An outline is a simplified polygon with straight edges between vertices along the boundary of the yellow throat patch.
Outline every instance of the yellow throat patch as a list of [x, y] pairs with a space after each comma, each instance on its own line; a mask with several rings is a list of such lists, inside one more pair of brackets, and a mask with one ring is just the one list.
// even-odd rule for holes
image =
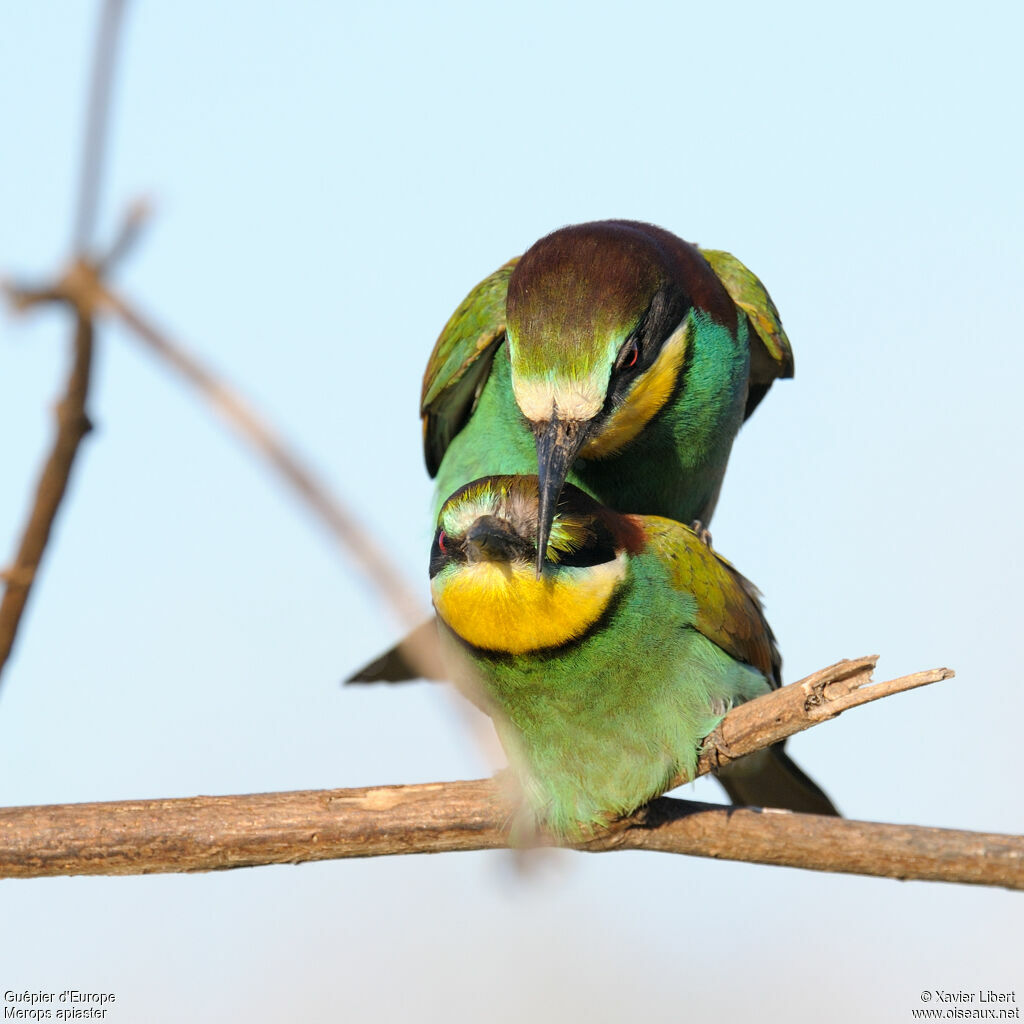
[[620, 580], [625, 576], [625, 554], [612, 561], [580, 569], [564, 568], [537, 580], [533, 565], [486, 562], [458, 565], [454, 570], [435, 577], [432, 587], [435, 607], [442, 619], [454, 632], [471, 645], [488, 650], [517, 654], [559, 646], [584, 635], [605, 611]]

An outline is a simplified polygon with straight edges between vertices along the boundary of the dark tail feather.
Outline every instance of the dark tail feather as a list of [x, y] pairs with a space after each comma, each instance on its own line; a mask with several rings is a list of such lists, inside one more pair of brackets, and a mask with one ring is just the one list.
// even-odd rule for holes
[[397, 645], [346, 679], [344, 684], [393, 683], [402, 683], [424, 678], [435, 680], [442, 680], [447, 678], [441, 657], [436, 621], [432, 619], [417, 627]]
[[839, 816], [839, 812], [818, 785], [803, 772], [785, 752], [783, 743], [778, 743], [766, 749], [744, 757], [722, 769], [717, 777], [734, 804], [750, 806], [779, 808], [811, 814]]

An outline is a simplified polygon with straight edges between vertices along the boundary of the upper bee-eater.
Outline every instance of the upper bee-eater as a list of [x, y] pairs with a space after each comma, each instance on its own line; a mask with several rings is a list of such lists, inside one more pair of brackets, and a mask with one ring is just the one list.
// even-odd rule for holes
[[437, 504], [471, 479], [490, 474], [538, 474], [540, 481], [538, 573], [556, 499], [566, 478], [619, 512], [663, 515], [682, 522], [710, 522], [735, 434], [777, 377], [793, 376], [792, 354], [775, 306], [758, 279], [730, 254], [697, 248], [658, 226], [613, 219], [566, 227], [547, 235], [475, 287], [448, 321], [436, 344], [425, 373], [422, 398], [426, 463], [437, 480]]
[[[542, 492], [536, 476], [496, 476], [470, 482], [449, 498], [441, 508], [430, 561], [431, 588], [445, 654], [458, 686], [490, 716], [536, 819], [558, 838], [577, 840], [691, 777], [701, 743], [731, 706], [780, 685], [780, 657], [754, 587], [685, 525], [659, 517], [618, 514], [568, 483], [555, 503], [542, 574], [536, 576], [536, 540]], [[734, 801], [835, 815], [827, 796], [784, 754], [781, 744], [736, 762], [719, 776]]]

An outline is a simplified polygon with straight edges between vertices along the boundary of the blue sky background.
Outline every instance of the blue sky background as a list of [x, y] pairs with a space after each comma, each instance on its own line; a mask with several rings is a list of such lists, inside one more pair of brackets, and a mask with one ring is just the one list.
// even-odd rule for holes
[[[236, 383], [292, 439], [388, 547], [425, 599], [431, 486], [421, 463], [417, 403], [423, 363], [443, 322], [473, 283], [557, 225], [605, 217], [649, 219], [694, 241], [735, 252], [768, 283], [796, 351], [796, 380], [778, 384], [739, 437], [714, 525], [715, 545], [762, 588], [791, 680], [842, 657], [881, 653], [880, 677], [949, 664], [958, 678], [854, 712], [793, 741], [792, 751], [851, 817], [1021, 834], [1020, 759], [1021, 370], [1021, 11], [1011, 4], [863, 4], [836, 12], [806, 4], [376, 4], [136, 4], [129, 11], [119, 72], [102, 225], [106, 238], [130, 198], [151, 196], [157, 216], [116, 284]], [[824, 875], [648, 854], [541, 856], [522, 874], [508, 854], [490, 853], [262, 868], [213, 875], [8, 881], [0, 884], [0, 989], [114, 991], [113, 1021], [593, 1019], [908, 1020], [924, 988], [1013, 990], [1024, 1000], [1019, 897], [999, 891]], [[103, 329], [90, 408], [98, 428], [87, 443], [0, 696], [0, 806], [475, 778], [489, 769], [459, 707], [437, 686], [342, 692], [336, 682], [394, 640], [398, 628], [370, 589], [270, 475], [118, 327]], [[0, 272], [47, 275], [68, 252], [96, 3], [9, 4], [0, 33]], [[14, 551], [65, 370], [69, 330], [58, 311], [0, 318], [0, 550]], [[688, 792], [717, 801], [716, 784], [701, 780]]]

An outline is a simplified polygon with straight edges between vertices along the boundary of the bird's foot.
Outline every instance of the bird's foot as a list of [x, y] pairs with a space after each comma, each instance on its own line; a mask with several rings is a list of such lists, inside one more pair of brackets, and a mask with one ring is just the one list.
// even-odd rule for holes
[[712, 547], [712, 536], [710, 532], [698, 518], [691, 523], [692, 530], [705, 546]]

